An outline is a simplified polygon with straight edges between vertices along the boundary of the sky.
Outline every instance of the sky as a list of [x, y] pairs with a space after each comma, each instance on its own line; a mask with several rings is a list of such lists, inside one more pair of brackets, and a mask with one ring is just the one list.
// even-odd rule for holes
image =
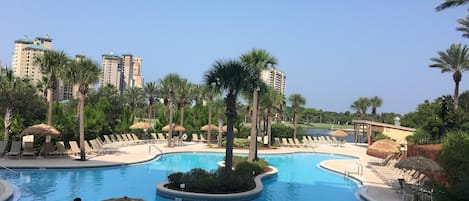
[[[353, 111], [349, 107], [357, 98], [379, 96], [384, 102], [377, 112], [394, 112], [402, 114], [415, 111], [419, 103], [453, 93], [454, 85], [451, 73], [442, 74], [440, 70], [428, 67], [431, 63], [430, 58], [438, 56], [436, 52], [448, 49], [453, 42], [467, 44], [468, 39], [462, 38], [461, 33], [456, 31], [457, 24], [456, 20], [467, 15], [467, 5], [438, 12], [433, 9], [444, 0], [401, 0], [387, 1], [365, 0], [343, 1], [283, 0], [201, 0], [197, 1], [181, 0], [162, 1], [152, 0], [125, 1], [121, 0], [82, 0], [78, 1], [28, 0], [13, 0], [0, 2], [0, 59], [4, 65], [10, 66], [14, 48], [14, 41], [26, 35], [30, 38], [47, 34], [53, 39], [53, 49], [65, 51], [69, 55], [83, 54], [99, 62], [102, 54], [112, 52], [119, 54], [129, 53], [143, 59], [142, 73], [146, 82], [157, 81], [170, 73], [176, 73], [194, 83], [202, 83], [204, 74], [217, 59], [235, 59], [254, 48], [263, 48], [279, 59], [277, 67], [287, 75], [286, 96], [299, 92], [306, 100], [306, 107], [338, 112]], [[469, 73], [464, 73], [459, 92], [469, 89]]]

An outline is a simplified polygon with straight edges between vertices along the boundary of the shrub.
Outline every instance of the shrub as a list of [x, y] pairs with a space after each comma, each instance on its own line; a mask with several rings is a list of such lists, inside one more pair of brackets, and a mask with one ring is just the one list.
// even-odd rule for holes
[[[234, 138], [233, 146], [236, 148], [240, 148], [249, 147], [250, 140], [245, 138]], [[226, 141], [223, 141], [223, 146], [226, 146]]]
[[431, 135], [431, 134], [426, 131], [422, 129], [417, 129], [414, 134], [406, 137], [406, 140], [413, 143], [418, 145], [429, 144], [435, 143], [434, 139], [433, 141]]
[[[284, 138], [288, 138], [293, 136], [294, 129], [291, 127], [281, 124], [272, 124], [272, 136], [275, 137]], [[300, 133], [299, 131], [298, 133]]]
[[243, 128], [242, 126], [237, 134], [235, 134], [237, 138], [248, 138], [246, 137], [250, 136], [250, 131], [251, 127], [249, 126], [243, 126]]
[[384, 139], [389, 139], [391, 138], [387, 136], [382, 133], [379, 133], [373, 136], [373, 141], [376, 141]]

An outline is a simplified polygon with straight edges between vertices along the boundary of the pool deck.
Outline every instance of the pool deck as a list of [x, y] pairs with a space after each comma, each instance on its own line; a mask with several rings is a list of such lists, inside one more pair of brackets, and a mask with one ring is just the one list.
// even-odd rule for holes
[[[30, 159], [8, 159], [4, 157], [0, 159], [1, 166], [12, 168], [61, 168], [94, 167], [108, 166], [125, 165], [143, 162], [154, 159], [157, 155], [161, 154], [160, 150], [164, 153], [187, 152], [219, 152], [224, 153], [226, 149], [220, 148], [208, 148], [205, 144], [197, 143], [188, 143], [181, 146], [170, 148], [166, 147], [165, 144], [146, 144], [120, 147], [114, 153], [97, 156], [92, 155], [87, 157], [88, 161], [78, 161], [71, 158], [60, 158], [46, 159], [42, 158]], [[380, 159], [366, 155], [366, 145], [357, 145], [350, 143], [340, 147], [332, 146], [328, 144], [320, 144], [314, 148], [286, 148], [282, 147], [277, 149], [259, 149], [259, 154], [277, 154], [303, 152], [308, 152], [325, 153], [347, 155], [357, 157], [357, 159], [345, 160], [326, 160], [319, 165], [327, 169], [343, 174], [347, 173], [351, 177], [355, 178], [361, 181], [363, 185], [358, 191], [360, 195], [370, 201], [379, 201], [384, 200], [388, 201], [401, 200], [401, 195], [393, 189], [385, 184], [378, 176], [367, 167], [368, 161], [379, 161]], [[233, 153], [247, 153], [249, 150], [241, 150], [235, 149]]]

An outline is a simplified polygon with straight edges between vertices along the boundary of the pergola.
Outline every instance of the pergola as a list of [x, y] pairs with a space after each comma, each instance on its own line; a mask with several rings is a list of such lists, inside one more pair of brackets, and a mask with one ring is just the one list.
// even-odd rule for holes
[[[367, 133], [368, 145], [371, 145], [371, 138], [373, 131], [378, 132], [380, 132], [388, 136], [392, 139], [394, 138], [394, 140], [405, 139], [406, 136], [411, 135], [415, 132], [415, 129], [413, 128], [406, 127], [389, 124], [382, 123], [364, 120], [353, 120], [352, 122], [354, 125], [355, 142], [358, 142], [358, 135], [360, 132], [360, 130]], [[400, 139], [395, 139], [395, 138], [399, 138]]]

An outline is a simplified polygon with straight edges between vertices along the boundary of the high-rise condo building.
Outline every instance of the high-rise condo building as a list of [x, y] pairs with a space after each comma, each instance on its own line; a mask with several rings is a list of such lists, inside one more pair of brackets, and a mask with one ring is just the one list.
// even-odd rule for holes
[[41, 81], [43, 76], [39, 65], [35, 65], [34, 62], [35, 59], [40, 56], [46, 51], [52, 49], [52, 39], [48, 35], [36, 37], [34, 41], [30, 39], [25, 35], [25, 36], [15, 41], [15, 47], [12, 60], [12, 69], [15, 76], [23, 78], [27, 78], [31, 80], [35, 84], [39, 81]]
[[134, 87], [143, 88], [144, 86], [144, 79], [142, 75], [141, 76], [142, 60], [143, 59], [134, 57], [133, 60], [133, 85]]
[[134, 62], [133, 55], [129, 54], [118, 55], [112, 52], [110, 52], [102, 55], [102, 72], [100, 82], [100, 86], [103, 86], [107, 84], [110, 84], [114, 86], [119, 90], [122, 91], [126, 88], [133, 87], [133, 78]]
[[261, 71], [261, 78], [267, 85], [272, 87], [277, 90], [283, 95], [285, 95], [286, 83], [286, 77], [284, 72], [279, 70], [274, 67], [270, 67]]

